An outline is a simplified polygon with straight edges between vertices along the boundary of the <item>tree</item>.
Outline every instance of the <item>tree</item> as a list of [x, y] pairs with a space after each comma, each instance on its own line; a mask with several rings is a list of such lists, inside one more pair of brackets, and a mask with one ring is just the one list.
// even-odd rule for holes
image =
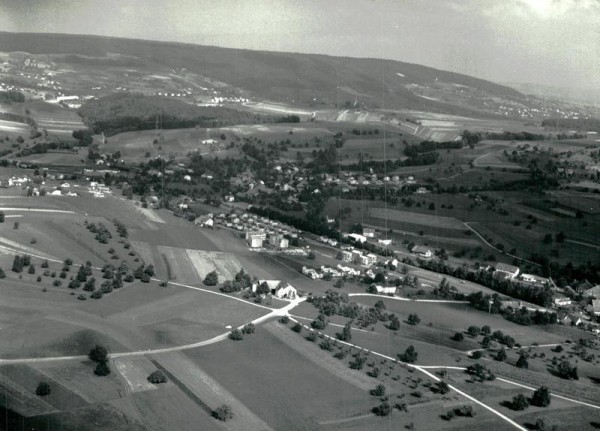
[[415, 350], [414, 346], [410, 345], [405, 351], [403, 354], [398, 354], [398, 358], [403, 362], [412, 363], [416, 362], [418, 356], [418, 352]]
[[450, 390], [450, 388], [447, 383], [443, 381], [439, 381], [437, 384], [437, 392], [442, 395], [443, 395], [449, 392]]
[[1, 267], [0, 270], [0, 279], [4, 279], [6, 276], [6, 275], [3, 269]]
[[13, 259], [12, 271], [17, 273], [21, 273], [23, 269], [23, 258], [20, 256], [15, 256], [14, 261]]
[[106, 362], [108, 359], [108, 352], [107, 348], [101, 345], [96, 345], [95, 347], [91, 349], [88, 355], [89, 359], [93, 361], [98, 363], [102, 362]]
[[485, 335], [487, 335], [491, 334], [491, 330], [490, 326], [486, 325], [484, 325], [481, 329], [481, 333]]
[[35, 274], [35, 266], [32, 264], [30, 264], [28, 269], [28, 273], [31, 274]]
[[522, 394], [517, 394], [519, 395], [514, 396], [511, 403], [511, 408], [514, 410], [519, 411], [524, 410], [529, 407], [529, 402], [526, 397]]
[[564, 243], [564, 242], [566, 239], [566, 235], [561, 230], [556, 236], [556, 242], [559, 243]]
[[218, 283], [218, 274], [213, 270], [207, 274], [203, 282], [206, 286], [216, 286]]
[[519, 368], [528, 368], [528, 363], [526, 355], [522, 354], [519, 357], [519, 358], [516, 363], [516, 366]]
[[347, 342], [351, 341], [352, 337], [351, 330], [351, 322], [347, 322], [343, 328], [341, 333], [336, 333], [336, 336], [339, 340]]
[[551, 401], [551, 394], [548, 388], [543, 386], [538, 389], [534, 391], [531, 401], [532, 405], [540, 407], [546, 407], [550, 405]]
[[51, 390], [50, 386], [47, 382], [43, 381], [40, 381], [36, 389], [36, 395], [41, 396], [46, 396], [50, 394]]
[[408, 323], [412, 325], [416, 325], [419, 324], [421, 320], [417, 314], [409, 314], [407, 321]]
[[552, 234], [548, 233], [544, 236], [543, 241], [544, 244], [548, 244], [552, 243]]
[[4, 223], [5, 219], [5, 213], [2, 211], [0, 211], [0, 223]]
[[144, 273], [148, 275], [149, 277], [153, 277], [155, 274], [154, 268], [153, 265], [150, 264], [145, 268]]
[[303, 327], [302, 324], [298, 323], [295, 323], [292, 327], [291, 329], [295, 332], [299, 333], [301, 332]]
[[147, 379], [150, 383], [157, 384], [167, 383], [167, 378], [161, 370], [156, 370], [149, 375]]
[[19, 222], [14, 222], [13, 227], [13, 229], [17, 230], [18, 228], [19, 230]]
[[463, 341], [464, 337], [463, 333], [461, 332], [456, 332], [452, 338], [453, 340], [458, 342]]
[[562, 378], [567, 379], [571, 379], [578, 380], [578, 374], [577, 367], [572, 365], [568, 360], [564, 360], [558, 365], [557, 370], [558, 375]]
[[472, 325], [471, 327], [470, 325], [467, 331], [469, 335], [473, 337], [477, 337], [481, 333], [481, 329], [479, 327]]
[[212, 416], [216, 419], [223, 421], [226, 421], [233, 418], [233, 413], [231, 407], [227, 405], [223, 405], [212, 411]]
[[259, 284], [256, 289], [256, 294], [261, 295], [266, 295], [270, 293], [270, 289], [267, 283], [265, 282], [263, 282]]
[[497, 352], [495, 358], [498, 361], [502, 361], [506, 360], [507, 356], [505, 349], [502, 346]]
[[94, 374], [98, 376], [106, 376], [110, 374], [110, 368], [107, 361], [103, 361], [98, 363], [94, 371]]
[[533, 430], [534, 429], [538, 431], [545, 431], [546, 429], [545, 423], [543, 419], [539, 418], [536, 420], [536, 424], [535, 422]]
[[311, 251], [307, 256], [308, 259], [313, 260], [317, 257], [316, 256], [315, 253]]
[[400, 327], [400, 321], [397, 316], [393, 316], [390, 321], [388, 328], [393, 331], [397, 331]]

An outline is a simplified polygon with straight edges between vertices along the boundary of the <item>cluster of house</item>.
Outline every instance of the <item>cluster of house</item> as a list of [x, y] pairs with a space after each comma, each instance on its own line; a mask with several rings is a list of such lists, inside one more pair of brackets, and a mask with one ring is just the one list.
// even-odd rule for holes
[[212, 227], [217, 224], [240, 231], [245, 231], [245, 238], [250, 248], [261, 248], [266, 244], [274, 248], [281, 249], [288, 249], [290, 238], [298, 238], [298, 231], [294, 228], [282, 223], [263, 217], [244, 212], [240, 214], [234, 212], [227, 214], [222, 213], [214, 215], [211, 213], [197, 217], [193, 223], [201, 227]]
[[18, 187], [28, 185], [31, 180], [29, 177], [25, 176], [21, 177], [13, 176], [12, 177], [5, 179], [0, 179], [0, 187]]
[[111, 192], [110, 188], [105, 185], [102, 183], [100, 183], [92, 181], [89, 186], [88, 189], [93, 195], [93, 196], [97, 198], [101, 198], [105, 197], [106, 194], [110, 194]]

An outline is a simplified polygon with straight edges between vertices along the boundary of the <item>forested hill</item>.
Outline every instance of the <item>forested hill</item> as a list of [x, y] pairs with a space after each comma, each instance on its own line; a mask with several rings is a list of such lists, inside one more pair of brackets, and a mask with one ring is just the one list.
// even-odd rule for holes
[[235, 124], [251, 124], [276, 121], [274, 119], [250, 113], [223, 107], [202, 107], [191, 105], [175, 99], [121, 93], [89, 101], [77, 111], [86, 125], [96, 133], [104, 132], [108, 136], [127, 131], [154, 129], [158, 117], [160, 113], [162, 128], [167, 129], [177, 128], [204, 127], [218, 127]]
[[468, 113], [470, 104], [466, 101], [461, 104], [453, 100], [433, 100], [427, 97], [421, 97], [410, 88], [422, 88], [445, 83], [475, 92], [475, 97], [491, 97], [519, 99], [525, 97], [516, 90], [484, 80], [419, 65], [389, 60], [336, 57], [323, 55], [255, 51], [176, 43], [77, 35], [18, 33], [0, 32], [0, 51], [23, 51], [35, 54], [76, 54], [91, 57], [105, 57], [107, 53], [116, 53], [135, 57], [149, 68], [156, 64], [173, 68], [184, 68], [204, 76], [249, 92], [256, 97], [302, 104], [312, 102], [315, 98], [326, 103], [341, 103], [358, 99], [373, 107], [378, 107], [383, 99], [382, 88], [382, 76], [384, 81], [386, 107], [421, 109], [452, 113]]

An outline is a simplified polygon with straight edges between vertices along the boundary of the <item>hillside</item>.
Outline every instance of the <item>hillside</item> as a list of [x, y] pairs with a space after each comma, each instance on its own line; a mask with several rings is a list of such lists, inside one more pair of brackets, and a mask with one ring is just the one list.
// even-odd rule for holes
[[[202, 76], [219, 84], [237, 89], [254, 98], [293, 103], [308, 106], [335, 106], [358, 102], [369, 108], [406, 108], [473, 115], [476, 109], [485, 111], [491, 100], [519, 102], [525, 98], [522, 94], [511, 88], [468, 76], [418, 65], [388, 60], [335, 57], [322, 55], [254, 51], [187, 44], [79, 35], [0, 33], [1, 51], [59, 55], [61, 62], [80, 67], [94, 65], [132, 67], [149, 69], [186, 70]], [[123, 64], [107, 58], [109, 53], [125, 56]], [[382, 75], [387, 93], [382, 94]]]

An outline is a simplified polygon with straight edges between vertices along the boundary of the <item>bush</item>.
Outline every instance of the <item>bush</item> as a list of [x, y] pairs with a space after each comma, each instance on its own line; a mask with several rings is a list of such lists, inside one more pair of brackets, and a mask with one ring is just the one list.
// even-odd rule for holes
[[449, 392], [450, 390], [450, 388], [447, 383], [443, 381], [439, 381], [438, 383], [437, 381], [437, 392], [442, 395], [443, 395]]
[[100, 290], [96, 290], [89, 296], [93, 299], [98, 299], [102, 298], [103, 294], [104, 293]]
[[283, 316], [279, 319], [279, 322], [283, 324], [287, 324], [288, 323], [290, 319], [289, 320], [289, 316], [285, 315]]
[[241, 331], [237, 329], [234, 329], [234, 330], [230, 332], [229, 337], [230, 339], [235, 341], [239, 341], [243, 339], [243, 335]]
[[149, 375], [147, 379], [150, 383], [157, 384], [167, 383], [167, 378], [161, 370], [156, 370]]
[[103, 361], [98, 363], [94, 371], [94, 374], [98, 376], [106, 376], [110, 374], [110, 368], [107, 361]]
[[302, 331], [303, 327], [300, 323], [296, 323], [292, 326], [292, 330], [295, 332], [300, 333]]
[[511, 403], [511, 407], [513, 410], [520, 411], [524, 410], [529, 407], [529, 402], [526, 397], [522, 394], [517, 394], [519, 395], [514, 396]]
[[378, 416], [388, 416], [391, 412], [391, 408], [388, 402], [384, 402], [377, 406], [372, 409], [372, 412]]
[[46, 396], [50, 394], [51, 390], [50, 386], [47, 382], [43, 381], [40, 381], [36, 389], [36, 395], [41, 396]]
[[370, 390], [370, 395], [380, 397], [384, 396], [386, 392], [386, 389], [384, 385], [380, 384], [375, 387], [375, 388]]
[[305, 337], [307, 341], [314, 342], [316, 341], [317, 337], [316, 333], [314, 332], [309, 332], [309, 334]]
[[255, 331], [255, 325], [252, 323], [247, 323], [242, 329], [242, 333], [245, 334], [253, 334]]
[[533, 392], [534, 393], [531, 400], [531, 404], [535, 406], [542, 407], [546, 407], [550, 405], [551, 401], [551, 394], [548, 388], [543, 386]]
[[212, 271], [208, 273], [203, 281], [204, 285], [209, 286], [216, 286], [218, 283], [218, 275], [216, 271]]
[[412, 325], [417, 325], [419, 324], [421, 320], [417, 314], [410, 314], [408, 317], [407, 322]]
[[233, 418], [232, 408], [227, 405], [223, 405], [212, 411], [212, 416], [216, 419], [223, 421], [226, 421]]

